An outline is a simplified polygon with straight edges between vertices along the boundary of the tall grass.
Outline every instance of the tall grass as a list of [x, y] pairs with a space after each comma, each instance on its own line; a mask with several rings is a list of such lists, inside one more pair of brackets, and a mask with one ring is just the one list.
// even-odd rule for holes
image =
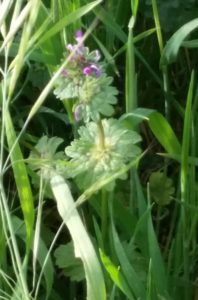
[[[0, 74], [1, 131], [0, 139], [0, 299], [87, 299], [91, 300], [114, 299], [189, 300], [196, 296], [197, 235], [196, 230], [198, 218], [197, 207], [197, 105], [196, 74], [193, 69], [196, 64], [195, 51], [187, 49], [197, 47], [197, 41], [186, 40], [198, 26], [197, 18], [167, 34], [160, 21], [160, 1], [153, 0], [149, 7], [138, 1], [97, 1], [65, 0], [51, 1], [31, 0], [27, 2], [1, 0], [0, 5]], [[64, 147], [77, 135], [78, 125], [74, 124], [72, 108], [70, 104], [58, 101], [52, 93], [56, 81], [67, 65], [73, 54], [63, 59], [66, 44], [71, 43], [75, 32], [81, 28], [85, 33], [82, 40], [78, 43], [77, 48], [83, 43], [99, 49], [105, 59], [107, 70], [113, 77], [119, 91], [116, 115], [127, 129], [136, 129], [143, 136], [142, 155], [111, 176], [104, 177], [82, 191], [73, 180], [68, 181], [55, 170], [46, 170], [47, 162], [43, 156], [32, 161], [40, 165], [40, 171], [31, 167], [30, 152], [37, 155], [39, 150], [37, 142], [42, 138], [43, 145], [50, 150], [49, 160], [53, 162], [57, 149], [63, 148], [60, 137], [64, 140]], [[116, 186], [113, 191], [107, 192], [104, 187], [116, 179]], [[61, 157], [58, 162], [65, 169], [72, 166]], [[125, 173], [130, 175], [127, 180], [117, 180]], [[50, 181], [45, 179], [46, 172], [50, 174]], [[47, 133], [53, 140], [46, 138]], [[164, 180], [160, 181], [162, 173]]]

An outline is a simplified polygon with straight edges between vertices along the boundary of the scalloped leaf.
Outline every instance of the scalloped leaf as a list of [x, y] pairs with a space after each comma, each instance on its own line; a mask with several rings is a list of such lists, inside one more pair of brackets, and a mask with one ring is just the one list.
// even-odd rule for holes
[[166, 174], [158, 171], [159, 172], [153, 172], [150, 176], [149, 181], [150, 189], [150, 193], [152, 198], [157, 204], [162, 206], [167, 205], [171, 202], [173, 198], [172, 197], [175, 191], [175, 189], [173, 185], [173, 181], [172, 179], [167, 177]]

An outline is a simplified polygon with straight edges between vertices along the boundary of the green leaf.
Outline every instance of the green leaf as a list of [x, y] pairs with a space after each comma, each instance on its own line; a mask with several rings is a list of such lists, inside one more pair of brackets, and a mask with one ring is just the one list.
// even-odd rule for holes
[[[28, 252], [31, 245], [35, 214], [34, 207], [34, 201], [30, 184], [28, 176], [26, 167], [24, 161], [23, 155], [18, 142], [15, 145], [16, 138], [16, 134], [13, 126], [11, 117], [8, 109], [5, 113], [5, 124], [6, 134], [9, 150], [11, 150], [10, 155], [11, 161], [17, 188], [20, 201], [21, 208], [23, 213], [27, 236], [26, 237], [26, 251]], [[13, 144], [15, 146], [13, 149]]]
[[75, 256], [81, 258], [84, 266], [86, 280], [87, 286], [87, 300], [105, 300], [106, 296], [104, 280], [100, 264], [99, 262], [93, 246], [80, 217], [76, 208], [75, 207], [75, 203], [72, 196], [69, 188], [63, 178], [59, 175], [54, 174], [50, 181], [51, 187], [55, 197], [57, 204], [58, 211], [64, 222], [68, 228], [72, 238], [74, 244]]
[[29, 164], [31, 169], [37, 171], [42, 172], [42, 176], [46, 179], [50, 178], [51, 174], [56, 168], [57, 172], [61, 173], [65, 171], [65, 164], [64, 160], [62, 165], [62, 161], [65, 157], [63, 152], [56, 152], [59, 145], [63, 142], [62, 138], [55, 137], [49, 138], [47, 136], [43, 136], [38, 142], [34, 149], [31, 152], [29, 156], [28, 161]]
[[65, 275], [70, 277], [71, 281], [80, 281], [84, 279], [85, 277], [85, 275], [82, 262], [80, 259], [75, 257], [74, 252], [74, 246], [72, 242], [69, 243], [65, 245], [61, 245], [55, 250], [54, 255], [56, 259], [56, 265], [60, 268], [64, 270], [64, 273]]
[[160, 64], [162, 65], [166, 65], [171, 63], [175, 61], [179, 50], [182, 45], [182, 43], [189, 34], [198, 27], [198, 18], [195, 19], [189, 22], [184, 25], [178, 30], [177, 30], [169, 40], [163, 50], [161, 59]]
[[173, 196], [175, 190], [173, 186], [173, 180], [167, 177], [166, 174], [158, 171], [159, 172], [153, 172], [150, 177], [149, 180], [150, 190], [151, 198], [159, 205], [165, 205], [169, 204], [172, 200], [172, 196]]

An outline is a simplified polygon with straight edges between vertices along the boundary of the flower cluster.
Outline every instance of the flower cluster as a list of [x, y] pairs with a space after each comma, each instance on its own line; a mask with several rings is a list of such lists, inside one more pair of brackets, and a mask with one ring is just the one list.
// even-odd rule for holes
[[71, 57], [66, 69], [62, 73], [60, 77], [58, 78], [54, 92], [57, 98], [61, 100], [74, 100], [73, 109], [75, 120], [78, 121], [82, 119], [86, 122], [90, 120], [96, 121], [100, 119], [100, 115], [111, 116], [114, 112], [113, 106], [116, 102], [117, 89], [111, 85], [112, 81], [112, 78], [106, 75], [103, 69], [102, 65], [99, 61], [101, 57], [99, 50], [95, 50], [90, 52], [88, 47], [85, 47], [83, 43], [78, 44], [81, 40], [83, 35], [81, 31], [77, 31], [75, 38], [77, 43], [73, 45], [69, 44], [66, 46], [67, 52]]
[[[67, 44], [66, 49], [70, 52], [72, 56], [70, 62], [71, 67], [78, 67], [81, 74], [81, 71], [84, 75], [89, 76], [93, 76], [97, 77], [101, 75], [101, 69], [98, 63], [101, 57], [100, 53], [98, 50], [92, 51], [90, 54], [87, 46], [86, 48], [83, 44], [79, 46], [77, 44], [71, 45], [73, 44]], [[83, 34], [80, 30], [76, 32], [75, 38], [77, 42], [78, 43], [80, 43], [83, 36]], [[70, 71], [68, 70], [69, 71], [65, 70], [68, 77]]]
[[[117, 89], [112, 84], [113, 79], [106, 74], [104, 68], [100, 62], [101, 56], [99, 50], [90, 51], [82, 42], [82, 32], [78, 31], [75, 37], [77, 44], [70, 44], [66, 46], [68, 54], [70, 54], [70, 59], [67, 67], [58, 79], [54, 93], [61, 100], [72, 100], [73, 110], [76, 121], [83, 120], [85, 125], [80, 127], [78, 131], [78, 137], [72, 142], [70, 146], [66, 147], [65, 152], [69, 161], [66, 170], [67, 177], [75, 178], [77, 183], [80, 188], [85, 189], [105, 176], [111, 176], [126, 166], [132, 159], [137, 157], [142, 150], [136, 145], [141, 139], [138, 133], [128, 129], [121, 121], [111, 118], [114, 112], [114, 106], [117, 102]], [[112, 181], [106, 188], [111, 189], [114, 185], [116, 181]], [[126, 178], [126, 174], [121, 176], [120, 179]], [[106, 118], [102, 119], [104, 115]]]

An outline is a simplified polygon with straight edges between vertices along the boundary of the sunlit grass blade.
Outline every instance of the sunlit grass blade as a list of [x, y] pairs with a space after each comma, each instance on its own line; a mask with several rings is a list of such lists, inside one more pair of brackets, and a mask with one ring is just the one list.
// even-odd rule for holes
[[0, 29], [9, 12], [11, 5], [12, 7], [13, 0], [3, 0], [5, 1], [1, 1], [0, 4]]
[[139, 4], [139, 0], [131, 0], [131, 6], [134, 18], [136, 18], [138, 10]]
[[[72, 196], [68, 186], [63, 178], [59, 175], [54, 174], [51, 180], [51, 187], [55, 197], [57, 204], [58, 211], [63, 220], [68, 228], [74, 243], [75, 255], [81, 259], [84, 266], [87, 285], [87, 300], [105, 300], [106, 298], [105, 286], [102, 272], [101, 267], [94, 249], [90, 239], [87, 233], [79, 215], [75, 207], [75, 203]], [[68, 216], [69, 211], [70, 215]]]
[[14, 64], [9, 84], [8, 98], [11, 99], [12, 95], [14, 91], [15, 87], [17, 81], [21, 70], [23, 66], [24, 58], [25, 55], [28, 48], [28, 42], [32, 32], [38, 13], [40, 1], [38, 0], [30, 0], [31, 6], [30, 10], [29, 17], [26, 23], [26, 26], [23, 26], [23, 30], [21, 39], [20, 40], [20, 44], [17, 56], [15, 60], [14, 59]]
[[22, 26], [30, 11], [31, 5], [30, 1], [23, 9], [20, 14], [15, 21], [15, 26], [10, 27], [10, 29], [8, 33], [5, 37], [4, 41], [0, 49], [0, 53], [2, 50], [6, 45], [15, 35], [19, 30], [21, 26]]
[[[34, 223], [34, 202], [31, 188], [28, 176], [26, 167], [24, 161], [23, 155], [20, 148], [18, 142], [15, 147], [10, 156], [11, 161], [15, 179], [20, 201], [22, 211], [24, 216], [24, 220], [26, 227], [26, 231], [27, 235], [26, 240], [26, 244], [27, 254], [29, 251], [32, 240], [32, 236]], [[12, 148], [16, 141], [16, 134], [12, 122], [9, 111], [6, 111], [5, 119], [5, 123], [6, 135], [9, 149]]]
[[156, 0], [152, 0], [153, 13], [154, 17], [155, 24], [156, 28], [157, 37], [160, 50], [160, 54], [163, 50], [163, 41], [161, 29], [159, 17], [158, 11], [157, 2]]
[[118, 286], [121, 291], [126, 295], [128, 299], [132, 300], [136, 300], [135, 299], [122, 273], [121, 272], [120, 268], [115, 266], [109, 258], [100, 250], [100, 256], [103, 264], [105, 268], [115, 285]]

